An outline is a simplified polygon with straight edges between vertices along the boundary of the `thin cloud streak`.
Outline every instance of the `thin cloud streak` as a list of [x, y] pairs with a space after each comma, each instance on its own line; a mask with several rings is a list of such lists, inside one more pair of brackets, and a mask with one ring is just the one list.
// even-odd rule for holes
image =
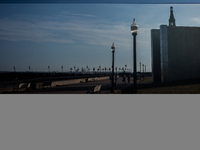
[[200, 24], [200, 18], [191, 18], [192, 21], [196, 23]]
[[86, 17], [97, 17], [95, 15], [83, 14], [78, 14], [65, 11], [65, 12], [62, 13], [65, 15], [75, 16]]
[[[118, 46], [124, 49], [129, 49], [132, 42], [131, 34], [130, 29], [130, 24], [124, 23], [120, 23], [113, 25], [113, 23], [102, 20], [97, 22], [93, 20], [85, 22], [82, 20], [78, 21], [76, 20], [66, 21], [61, 23], [56, 21], [49, 21], [31, 22], [14, 20], [6, 19], [1, 19], [2, 24], [0, 26], [0, 39], [4, 40], [17, 41], [25, 40], [29, 41], [38, 42], [45, 42], [50, 41], [48, 42], [63, 43], [77, 43], [79, 40], [87, 44], [94, 45], [108, 46], [112, 42], [118, 43]], [[140, 34], [138, 38], [138, 44], [142, 43], [141, 45], [148, 47], [150, 46], [150, 42], [145, 42], [150, 40], [150, 27], [146, 28], [142, 28], [139, 30]]]
[[[52, 32], [52, 31], [56, 29], [56, 27], [57, 23], [53, 22], [49, 22], [43, 23], [45, 22], [37, 23], [32, 23], [20, 21], [14, 21], [6, 19], [1, 19], [0, 22], [2, 22], [2, 24], [0, 26], [0, 38], [1, 40], [16, 41], [25, 41], [42, 42], [46, 42], [65, 43], [74, 43], [74, 41], [66, 37], [62, 37], [56, 33]], [[61, 38], [60, 39], [60, 40], [57, 39]]]

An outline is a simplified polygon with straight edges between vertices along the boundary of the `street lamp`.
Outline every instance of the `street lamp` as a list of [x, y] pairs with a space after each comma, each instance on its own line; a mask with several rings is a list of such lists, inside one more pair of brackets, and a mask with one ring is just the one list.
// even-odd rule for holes
[[143, 67], [143, 74], [144, 72], [144, 64], [142, 65]]
[[88, 75], [88, 66], [86, 66], [87, 70], [86, 72]]
[[84, 68], [82, 66], [82, 70], [81, 68], [82, 71], [82, 75], [83, 74]]
[[136, 95], [137, 91], [137, 76], [136, 72], [137, 74], [136, 69], [137, 71], [136, 66], [136, 37], [138, 30], [138, 24], [137, 26], [136, 22], [134, 17], [133, 22], [130, 28], [131, 28], [131, 32], [133, 36], [133, 47], [134, 53], [133, 51], [133, 56], [134, 60], [133, 58], [134, 73], [134, 92]]
[[143, 67], [143, 79], [144, 77], [144, 64], [142, 65]]
[[101, 66], [99, 66], [100, 73], [101, 75]]
[[79, 68], [77, 68], [77, 73], [79, 73]]
[[93, 75], [95, 72], [95, 67], [93, 67]]
[[114, 93], [114, 56], [115, 48], [114, 41], [111, 47], [112, 57], [112, 79], [111, 77], [112, 81], [112, 84], [111, 93]]
[[48, 66], [49, 74], [50, 72], [50, 66]]
[[62, 74], [63, 72], [63, 66], [61, 66], [62, 70]]

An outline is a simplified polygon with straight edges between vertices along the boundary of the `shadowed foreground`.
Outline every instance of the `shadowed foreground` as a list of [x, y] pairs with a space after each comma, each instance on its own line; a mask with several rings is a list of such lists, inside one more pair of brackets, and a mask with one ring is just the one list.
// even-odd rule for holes
[[[145, 79], [138, 83], [137, 88], [138, 88], [137, 93], [140, 94], [200, 94], [200, 79], [187, 80], [183, 81], [176, 82], [170, 83], [152, 83], [152, 78], [150, 77], [145, 78]], [[131, 85], [128, 87], [123, 89], [122, 92], [124, 94], [130, 94], [132, 93], [133, 85]]]

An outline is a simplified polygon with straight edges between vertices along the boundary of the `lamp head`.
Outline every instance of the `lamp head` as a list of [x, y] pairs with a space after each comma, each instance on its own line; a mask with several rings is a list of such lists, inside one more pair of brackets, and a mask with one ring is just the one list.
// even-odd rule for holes
[[116, 45], [115, 47], [114, 43], [114, 41], [111, 47], [111, 51], [114, 52], [115, 52]]
[[132, 35], [137, 35], [138, 29], [138, 24], [137, 26], [136, 22], [134, 17], [133, 22], [130, 28], [131, 28], [131, 31]]

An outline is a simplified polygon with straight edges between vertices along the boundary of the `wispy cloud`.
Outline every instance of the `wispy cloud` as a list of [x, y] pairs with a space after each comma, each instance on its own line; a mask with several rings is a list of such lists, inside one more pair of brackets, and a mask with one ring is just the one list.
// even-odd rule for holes
[[192, 21], [196, 23], [200, 24], [200, 18], [191, 18]]
[[83, 14], [79, 14], [66, 11], [62, 13], [65, 15], [74, 16], [87, 17], [97, 17], [95, 15]]
[[18, 21], [7, 19], [0, 19], [1, 24], [0, 27], [0, 38], [1, 40], [16, 41], [25, 41], [42, 42], [46, 42], [65, 43], [71, 43], [75, 42], [68, 37], [62, 37], [55, 32], [53, 32], [56, 27], [56, 24], [58, 23], [52, 22], [45, 22], [33, 23], [22, 21]]
[[[107, 21], [103, 20], [93, 20], [93, 19], [85, 21], [86, 20], [69, 20], [60, 22], [56, 21], [37, 21], [33, 22], [29, 21], [25, 21], [6, 19], [0, 19], [1, 24], [0, 25], [0, 40], [20, 41], [24, 40], [29, 41], [39, 42], [43, 42], [68, 43], [74, 43], [78, 44], [81, 40], [83, 43], [93, 45], [110, 46], [112, 42], [116, 43], [118, 47], [125, 49], [132, 47], [132, 40], [130, 30], [130, 24], [122, 22], [115, 23]], [[144, 45], [142, 46], [150, 47], [150, 27], [145, 28], [140, 28], [140, 35], [138, 39], [139, 44]], [[80, 15], [79, 13], [74, 15]]]

